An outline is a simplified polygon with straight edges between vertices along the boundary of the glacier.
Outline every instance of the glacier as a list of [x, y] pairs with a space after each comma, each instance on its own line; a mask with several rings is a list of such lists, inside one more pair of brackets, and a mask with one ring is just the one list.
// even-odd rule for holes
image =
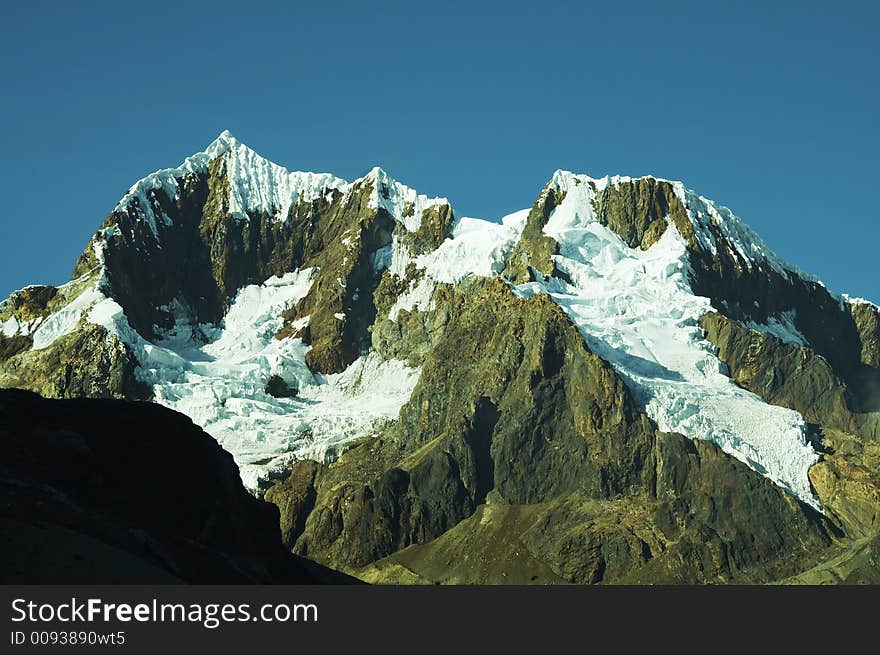
[[[417, 382], [420, 371], [399, 360], [383, 360], [373, 352], [358, 359], [341, 373], [332, 375], [313, 374], [305, 364], [306, 347], [298, 337], [279, 340], [274, 337], [281, 326], [280, 312], [306, 295], [311, 284], [312, 269], [304, 269], [240, 289], [221, 324], [197, 326], [206, 340], [195, 339], [185, 316], [163, 338], [151, 343], [131, 329], [120, 305], [107, 297], [90, 307], [88, 321], [101, 325], [132, 347], [139, 362], [138, 377], [152, 387], [156, 402], [187, 415], [233, 454], [245, 486], [256, 493], [262, 481], [284, 470], [293, 461], [305, 458], [323, 460], [334, 457], [344, 443], [369, 434], [396, 417]], [[292, 397], [275, 398], [265, 388], [272, 375], [282, 378], [297, 394]]]
[[[661, 430], [712, 442], [808, 504], [818, 508], [808, 477], [808, 470], [819, 458], [809, 442], [805, 420], [797, 412], [769, 404], [734, 383], [699, 327], [699, 317], [712, 310], [710, 299], [693, 294], [688, 281], [689, 265], [687, 245], [672, 221], [658, 242], [645, 251], [631, 248], [615, 233], [598, 222], [593, 212], [593, 198], [602, 181], [580, 176], [558, 176], [555, 182], [567, 192], [563, 201], [550, 215], [543, 232], [560, 243], [560, 254], [553, 257], [558, 267], [570, 277], [570, 284], [557, 277], [517, 286], [519, 294], [547, 293], [574, 321], [591, 350], [611, 364], [628, 386], [636, 401]], [[750, 256], [766, 257], [764, 249], [749, 247]]]
[[[240, 289], [220, 327], [216, 327], [205, 345], [194, 344], [190, 338], [161, 340], [159, 349], [179, 356], [184, 365], [178, 374], [168, 376], [164, 360], [152, 353], [148, 361], [156, 366], [149, 373], [157, 402], [188, 415], [236, 457], [245, 486], [256, 490], [261, 479], [284, 469], [293, 460], [307, 458], [323, 461], [345, 442], [368, 434], [384, 420], [395, 419], [418, 379], [420, 372], [397, 360], [383, 361], [374, 353], [359, 358], [342, 373], [325, 376], [311, 373], [304, 361], [307, 348], [299, 338], [275, 339], [275, 335], [281, 327], [280, 312], [305, 296], [311, 284], [311, 270], [307, 269]], [[276, 398], [265, 391], [268, 377], [278, 376], [297, 392], [293, 398]]]

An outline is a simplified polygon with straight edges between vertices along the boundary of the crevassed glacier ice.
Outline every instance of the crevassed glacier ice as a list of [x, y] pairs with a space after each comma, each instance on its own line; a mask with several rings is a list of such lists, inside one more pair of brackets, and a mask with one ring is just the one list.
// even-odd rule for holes
[[555, 279], [522, 285], [517, 290], [521, 294], [548, 293], [572, 318], [592, 350], [613, 366], [630, 388], [638, 402], [662, 430], [680, 433], [691, 438], [711, 441], [808, 504], [818, 507], [806, 473], [818, 457], [808, 440], [806, 423], [798, 412], [764, 403], [759, 397], [737, 386], [725, 373], [725, 368], [698, 325], [699, 317], [711, 309], [709, 299], [694, 295], [688, 281], [689, 263], [686, 244], [672, 222], [660, 240], [646, 251], [629, 248], [616, 234], [596, 221], [593, 211], [593, 188], [588, 183], [568, 184], [563, 202], [553, 211], [543, 231], [561, 244], [555, 263], [570, 276], [571, 284]]

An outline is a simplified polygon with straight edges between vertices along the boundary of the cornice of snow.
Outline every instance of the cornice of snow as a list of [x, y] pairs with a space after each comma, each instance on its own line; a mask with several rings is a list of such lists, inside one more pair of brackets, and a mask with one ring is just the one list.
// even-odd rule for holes
[[880, 310], [880, 305], [869, 300], [864, 298], [850, 296], [844, 292], [840, 297], [848, 304], [853, 305], [867, 305], [872, 307], [875, 309]]

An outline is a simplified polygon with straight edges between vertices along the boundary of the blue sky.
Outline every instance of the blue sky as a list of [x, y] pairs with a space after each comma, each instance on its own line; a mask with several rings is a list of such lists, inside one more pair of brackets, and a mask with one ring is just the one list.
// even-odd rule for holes
[[33, 0], [6, 6], [0, 33], [2, 156], [0, 163], [0, 296], [27, 284], [64, 282], [91, 235], [131, 183], [155, 169], [175, 165], [227, 129], [261, 154], [292, 169], [330, 171], [352, 180], [376, 165], [423, 193], [448, 196], [460, 214], [491, 218], [528, 206], [557, 167], [598, 176], [610, 173], [678, 178], [700, 193], [734, 209], [781, 255], [823, 279], [832, 289], [880, 301], [880, 281], [876, 273], [878, 213], [874, 203], [880, 159], [877, 9], [872, 3], [754, 2], [724, 8], [701, 2], [416, 3], [412, 2], [250, 3], [66, 3]]

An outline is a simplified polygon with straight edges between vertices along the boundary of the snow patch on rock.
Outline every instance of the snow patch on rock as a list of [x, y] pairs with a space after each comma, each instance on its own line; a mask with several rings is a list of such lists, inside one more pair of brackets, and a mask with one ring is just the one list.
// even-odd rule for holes
[[[331, 456], [346, 442], [369, 434], [384, 421], [393, 420], [409, 398], [421, 372], [399, 360], [382, 360], [375, 352], [358, 359], [343, 373], [325, 376], [312, 374], [304, 360], [309, 347], [297, 338], [275, 339], [282, 324], [281, 312], [305, 297], [311, 287], [314, 269], [304, 269], [241, 288], [220, 325], [190, 325], [190, 311], [180, 303], [170, 302], [166, 309], [179, 313], [175, 326], [156, 342], [145, 340], [130, 325], [121, 305], [101, 291], [101, 279], [39, 325], [33, 333], [34, 349], [49, 347], [56, 339], [75, 330], [83, 316], [129, 346], [138, 362], [137, 377], [152, 387], [156, 402], [186, 414], [234, 456], [246, 487], [257, 492], [260, 481], [285, 468], [292, 461], [306, 457], [324, 459]], [[266, 386], [272, 377], [280, 377], [291, 391], [291, 397], [273, 397]], [[2, 323], [3, 332], [20, 333], [22, 326], [13, 318]], [[296, 322], [301, 329], [309, 321], [307, 317]]]
[[795, 310], [790, 310], [774, 316], [769, 317], [766, 324], [761, 324], [753, 322], [745, 322], [744, 325], [750, 329], [771, 335], [779, 339], [788, 344], [800, 347], [809, 347], [809, 342], [799, 330], [796, 326], [796, 319], [797, 315]]
[[525, 209], [503, 217], [500, 224], [484, 220], [464, 217], [458, 220], [453, 229], [452, 237], [447, 239], [434, 251], [412, 259], [403, 258], [397, 265], [404, 270], [411, 261], [424, 272], [424, 277], [399, 297], [389, 311], [389, 319], [395, 320], [401, 310], [411, 311], [415, 309], [425, 311], [433, 308], [432, 297], [437, 283], [456, 284], [469, 275], [492, 277], [499, 275], [503, 270], [507, 257], [519, 239], [529, 212]]
[[103, 295], [94, 287], [80, 294], [74, 300], [46, 318], [32, 334], [33, 343], [32, 350], [40, 350], [49, 347], [55, 340], [71, 333], [75, 330], [82, 314], [95, 303], [103, 299]]
[[20, 333], [22, 327], [19, 321], [14, 316], [10, 316], [7, 320], [0, 323], [0, 334], [6, 337], [12, 337]]

